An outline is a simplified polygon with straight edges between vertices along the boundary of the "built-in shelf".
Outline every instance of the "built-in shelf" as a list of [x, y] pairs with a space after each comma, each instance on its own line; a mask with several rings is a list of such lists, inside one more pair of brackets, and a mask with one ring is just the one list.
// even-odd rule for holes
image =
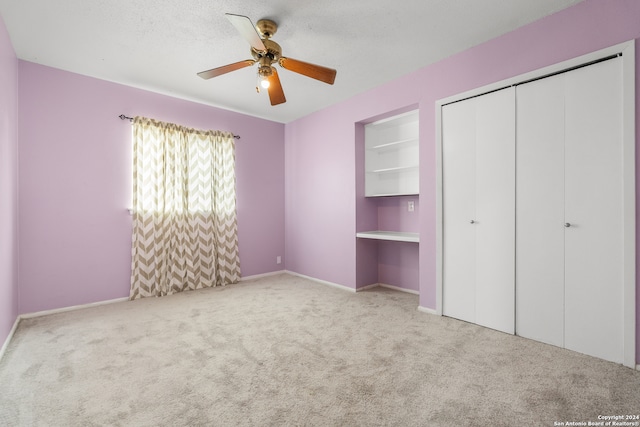
[[386, 231], [377, 231], [372, 231], [360, 232], [356, 233], [356, 237], [361, 238], [380, 240], [394, 241], [405, 242], [412, 242], [419, 243], [419, 233], [408, 232]]
[[395, 193], [376, 193], [368, 195], [367, 197], [385, 197], [404, 196], [418, 196], [418, 193], [399, 193], [393, 192]]
[[372, 173], [376, 174], [394, 172], [409, 171], [414, 169], [418, 169], [420, 167], [418, 165], [414, 165], [410, 166], [400, 166], [373, 170], [366, 173]]
[[399, 146], [416, 144], [418, 141], [418, 137], [411, 137], [413, 138], [404, 139], [396, 141], [389, 142], [367, 148], [367, 150], [374, 151], [380, 151], [388, 149], [392, 149], [399, 148]]
[[419, 194], [419, 130], [418, 109], [374, 122], [365, 125], [365, 197], [373, 197], [412, 194]]

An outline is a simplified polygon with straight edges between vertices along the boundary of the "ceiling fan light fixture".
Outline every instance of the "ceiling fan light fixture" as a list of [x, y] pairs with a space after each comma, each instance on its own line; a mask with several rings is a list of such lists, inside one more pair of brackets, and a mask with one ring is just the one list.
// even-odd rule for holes
[[268, 89], [270, 85], [269, 77], [273, 74], [273, 71], [270, 65], [260, 65], [258, 69], [258, 79], [260, 87], [264, 89]]

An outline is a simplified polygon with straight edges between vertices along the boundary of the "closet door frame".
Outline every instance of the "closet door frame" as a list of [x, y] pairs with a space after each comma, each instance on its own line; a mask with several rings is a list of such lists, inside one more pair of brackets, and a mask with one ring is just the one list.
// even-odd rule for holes
[[635, 40], [626, 42], [511, 78], [436, 101], [436, 308], [435, 312], [439, 315], [443, 314], [443, 178], [442, 155], [442, 106], [462, 100], [573, 69], [616, 55], [621, 55], [623, 62], [622, 67], [623, 101], [622, 109], [623, 121], [622, 125], [623, 165], [623, 233], [625, 237], [623, 245], [623, 263], [624, 325], [623, 338], [624, 366], [636, 368], [636, 234], [635, 135]]

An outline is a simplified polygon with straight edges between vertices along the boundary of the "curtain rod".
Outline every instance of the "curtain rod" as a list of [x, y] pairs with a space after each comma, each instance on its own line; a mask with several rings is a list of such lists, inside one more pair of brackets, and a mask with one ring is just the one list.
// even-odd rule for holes
[[[131, 122], [133, 121], [133, 117], [129, 117], [123, 114], [122, 114], [118, 116], [121, 120], [127, 120]], [[240, 139], [241, 137], [238, 135], [234, 135], [235, 140], [236, 139]]]

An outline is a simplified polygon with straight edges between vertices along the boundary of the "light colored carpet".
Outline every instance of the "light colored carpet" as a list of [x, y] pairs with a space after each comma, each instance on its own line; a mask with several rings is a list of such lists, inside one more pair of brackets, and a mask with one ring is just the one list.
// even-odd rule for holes
[[418, 296], [380, 288], [354, 294], [290, 275], [282, 274], [220, 288], [200, 290], [161, 298], [118, 303], [22, 321], [0, 364], [0, 426], [283, 426], [290, 425], [313, 426], [553, 426], [555, 422], [598, 421], [598, 416], [640, 413], [640, 371], [463, 322], [418, 312]]

